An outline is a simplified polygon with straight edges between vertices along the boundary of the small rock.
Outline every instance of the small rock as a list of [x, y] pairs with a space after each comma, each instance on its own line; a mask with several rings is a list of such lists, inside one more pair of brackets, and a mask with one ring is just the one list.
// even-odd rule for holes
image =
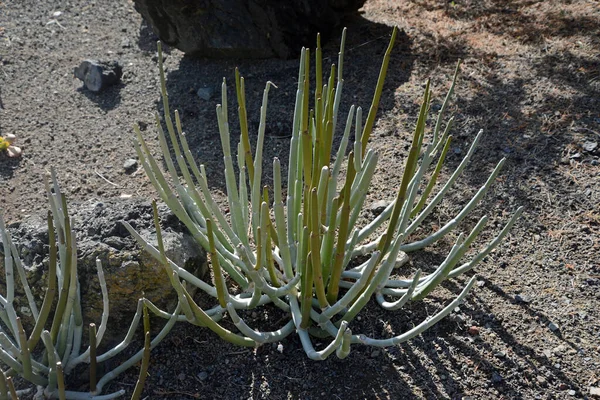
[[568, 389], [568, 385], [565, 383], [561, 383], [558, 385], [558, 389], [562, 391], [562, 390], [566, 390]]
[[562, 345], [560, 345], [556, 347], [552, 350], [554, 354], [559, 354], [559, 355], [565, 352], [566, 348], [566, 346], [561, 344]]
[[568, 395], [570, 396], [574, 396], [576, 395], [576, 391], [571, 389], [571, 390], [568, 391]]
[[374, 350], [371, 354], [371, 358], [376, 358], [380, 355], [380, 351], [378, 350]]
[[57, 17], [61, 16], [62, 14], [62, 12], [60, 11], [56, 11], [51, 15], [56, 18]]
[[203, 381], [207, 379], [208, 375], [209, 374], [205, 371], [201, 371], [203, 372], [198, 373], [198, 376], [197, 374], [199, 380]]
[[559, 326], [552, 322], [551, 321], [548, 325], [548, 328], [553, 332], [557, 331], [559, 330]]
[[502, 382], [503, 380], [502, 376], [496, 372], [494, 372], [491, 377], [492, 383], [493, 383], [497, 384]]
[[571, 154], [570, 158], [573, 159], [577, 160], [582, 158], [582, 155], [580, 153], [576, 153], [572, 155]]
[[538, 375], [536, 379], [538, 383], [539, 384], [543, 386], [544, 385], [547, 383], [546, 378], [544, 376]]
[[130, 42], [129, 38], [124, 37], [121, 41], [121, 47], [124, 48], [128, 48], [132, 47], [131, 40]]
[[380, 200], [375, 202], [369, 207], [369, 211], [376, 216], [382, 213], [389, 204], [390, 203], [384, 200]]
[[214, 88], [210, 87], [203, 87], [199, 89], [198, 89], [196, 93], [199, 98], [205, 101], [207, 101], [211, 99], [215, 91]]
[[181, 372], [183, 373], [180, 373], [177, 377], [178, 380], [183, 381], [187, 378], [186, 377], [185, 373]]
[[597, 149], [598, 145], [598, 142], [596, 142], [588, 141], [584, 143], [582, 147], [587, 152], [592, 152]]
[[137, 171], [138, 163], [136, 159], [128, 159], [124, 162], [123, 167], [126, 173], [130, 173], [135, 171], [136, 169]]
[[600, 387], [590, 387], [589, 390], [590, 395], [596, 397], [600, 398]]
[[85, 87], [92, 92], [99, 92], [107, 87], [115, 84], [120, 81], [122, 74], [122, 67], [117, 61], [104, 62], [93, 60], [84, 60], [78, 67], [74, 68], [74, 76], [84, 82]]
[[138, 121], [138, 126], [141, 132], [146, 131], [147, 127], [148, 127], [148, 123], [143, 121]]
[[531, 298], [530, 296], [522, 295], [517, 295], [516, 294], [515, 299], [518, 303], [522, 303], [527, 304], [531, 302]]
[[32, 316], [32, 313], [30, 308], [25, 306], [21, 306], [23, 307], [20, 307], [20, 313], [25, 315], [28, 316]]
[[468, 329], [467, 333], [473, 336], [479, 335], [480, 331], [478, 327], [476, 326], [470, 326]]
[[552, 354], [552, 351], [548, 349], [544, 350], [543, 349], [543, 353], [547, 358], [551, 358]]
[[[113, 248], [118, 250], [122, 250], [125, 246], [125, 245], [124, 241], [120, 238], [116, 236], [112, 236], [105, 239], [104, 238], [104, 243]], [[134, 261], [129, 261], [132, 262], [136, 262]]]
[[485, 286], [486, 282], [483, 280], [479, 280], [478, 282], [477, 280], [477, 285], [478, 287], [482, 287]]
[[277, 346], [277, 351], [281, 353], [283, 353], [283, 351], [284, 349], [282, 344], [280, 342]]
[[499, 352], [494, 353], [494, 356], [497, 358], [504, 358], [506, 357], [506, 353], [501, 351]]

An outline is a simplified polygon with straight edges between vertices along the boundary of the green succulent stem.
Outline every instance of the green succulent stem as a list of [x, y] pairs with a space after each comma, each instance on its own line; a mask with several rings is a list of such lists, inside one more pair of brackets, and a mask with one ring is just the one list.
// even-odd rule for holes
[[398, 33], [398, 28], [394, 26], [390, 41], [384, 56], [372, 102], [362, 134], [361, 141], [363, 154], [365, 154], [368, 142], [373, 129], [376, 115], [383, 90], [383, 86], [385, 81], [393, 47]]
[[348, 168], [345, 185], [342, 194], [341, 205], [341, 215], [334, 262], [327, 291], [327, 298], [330, 303], [334, 303], [337, 299], [339, 291], [339, 283], [343, 267], [344, 256], [346, 255], [346, 242], [348, 238], [349, 230], [349, 222], [351, 191], [351, 187], [356, 173], [354, 169], [354, 155], [352, 151], [348, 158]]

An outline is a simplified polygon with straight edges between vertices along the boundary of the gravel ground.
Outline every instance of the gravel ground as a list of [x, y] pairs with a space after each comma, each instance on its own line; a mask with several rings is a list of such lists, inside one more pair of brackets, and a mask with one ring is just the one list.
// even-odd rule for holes
[[[359, 16], [349, 21], [343, 111], [352, 103], [368, 107], [392, 24], [404, 30], [394, 51], [371, 146], [380, 152], [379, 168], [367, 203], [392, 199], [400, 177], [425, 80], [431, 76], [434, 93], [433, 109], [439, 106], [459, 57], [463, 62], [451, 110], [456, 117], [453, 147], [441, 180], [447, 178], [480, 128], [484, 130], [482, 141], [466, 172], [420, 234], [436, 229], [456, 214], [501, 158], [507, 157], [506, 167], [478, 210], [458, 228], [466, 232], [484, 212], [491, 219], [479, 245], [490, 239], [520, 204], [527, 210], [504, 243], [477, 267], [478, 283], [466, 302], [446, 319], [408, 344], [382, 350], [356, 346], [347, 360], [308, 361], [296, 336], [280, 344], [249, 350], [229, 345], [207, 330], [181, 324], [153, 353], [145, 395], [149, 399], [288, 399], [343, 399], [474, 398], [535, 399], [587, 398], [600, 384], [600, 111], [600, 12], [596, 1], [369, 0]], [[155, 149], [153, 114], [160, 111], [155, 39], [129, 1], [45, 1], [23, 0], [0, 3], [0, 135], [15, 134], [25, 154], [20, 160], [0, 156], [0, 209], [10, 223], [46, 211], [42, 182], [51, 165], [55, 167], [70, 201], [74, 204], [129, 195], [144, 198], [157, 197], [144, 173], [126, 173], [123, 163], [136, 156], [131, 141], [133, 123], [141, 124]], [[251, 128], [257, 126], [260, 101], [265, 82], [270, 79], [280, 88], [271, 92], [265, 158], [286, 158], [298, 60], [194, 60], [173, 49], [166, 53], [167, 85], [173, 107], [179, 109], [196, 157], [207, 166], [212, 192], [223, 201], [224, 182], [214, 108], [218, 99], [200, 100], [197, 89], [219, 85], [223, 76], [232, 83], [235, 66], [246, 78]], [[465, 278], [446, 284], [429, 299], [392, 314], [370, 304], [353, 328], [381, 337], [401, 333], [448, 303], [462, 288]], [[98, 94], [87, 92], [73, 76], [73, 68], [86, 58], [120, 61], [125, 69], [121, 84]], [[449, 247], [450, 239], [412, 257], [409, 267], [430, 270]], [[106, 392], [125, 388], [130, 395], [139, 370], [134, 368], [111, 383]], [[268, 308], [252, 317], [262, 327], [281, 316]], [[336, 56], [338, 36], [325, 46], [323, 54]]]

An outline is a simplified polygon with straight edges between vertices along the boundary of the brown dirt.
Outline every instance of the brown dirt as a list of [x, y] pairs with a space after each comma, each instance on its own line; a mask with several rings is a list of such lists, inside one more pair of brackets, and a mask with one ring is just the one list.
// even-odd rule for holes
[[[486, 131], [479, 148], [456, 190], [425, 225], [428, 230], [448, 220], [480, 185], [499, 158], [509, 159], [496, 185], [475, 214], [460, 226], [466, 230], [484, 211], [492, 218], [483, 240], [489, 240], [516, 206], [526, 205], [526, 212], [505, 242], [477, 268], [479, 284], [459, 310], [417, 339], [382, 351], [356, 346], [348, 359], [310, 362], [296, 337], [283, 341], [283, 353], [268, 345], [254, 351], [228, 346], [207, 330], [181, 325], [154, 351], [146, 393], [147, 398], [296, 398], [300, 399], [363, 398], [502, 398], [509, 399], [584, 398], [591, 388], [600, 386], [600, 183], [599, 150], [586, 151], [586, 143], [600, 141], [600, 12], [596, 1], [464, 0], [449, 2], [434, 0], [368, 0], [360, 18], [350, 21], [346, 60], [345, 111], [351, 102], [368, 107], [392, 24], [400, 26], [406, 34], [394, 52], [372, 144], [380, 153], [379, 171], [368, 201], [393, 198], [425, 80], [430, 76], [435, 93], [433, 107], [439, 106], [458, 58], [464, 59], [451, 111], [456, 115], [455, 139], [445, 176], [458, 161], [479, 128]], [[147, 136], [153, 139], [152, 114], [160, 111], [154, 39], [129, 1], [97, 1], [45, 2], [23, 0], [0, 4], [0, 134], [16, 133], [25, 155], [18, 160], [0, 157], [0, 208], [11, 222], [46, 209], [42, 181], [50, 166], [55, 166], [72, 203], [119, 197], [123, 194], [149, 198], [156, 195], [143, 173], [125, 174], [122, 163], [135, 155], [131, 142], [133, 122], [148, 123]], [[222, 165], [214, 109], [217, 99], [202, 101], [194, 93], [200, 87], [218, 84], [224, 75], [231, 83], [236, 65], [246, 77], [252, 125], [257, 125], [260, 98], [267, 79], [280, 87], [271, 96], [266, 160], [276, 155], [286, 160], [297, 60], [191, 60], [174, 49], [166, 56], [168, 90], [174, 107], [180, 110], [197, 158], [207, 166], [215, 194], [223, 193]], [[464, 278], [447, 284], [430, 299], [393, 315], [371, 305], [354, 328], [381, 336], [400, 333], [441, 307], [463, 286]], [[82, 91], [71, 70], [85, 58], [118, 59], [124, 64], [123, 83], [98, 95]], [[412, 266], [428, 268], [445, 253], [447, 242], [413, 258]], [[134, 388], [136, 369], [114, 381], [106, 391]], [[336, 37], [325, 49], [324, 54], [337, 55]]]

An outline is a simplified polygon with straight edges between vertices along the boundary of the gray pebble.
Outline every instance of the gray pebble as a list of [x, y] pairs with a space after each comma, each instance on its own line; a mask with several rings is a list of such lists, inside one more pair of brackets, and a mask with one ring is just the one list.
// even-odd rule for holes
[[136, 159], [128, 159], [124, 162], [123, 167], [126, 173], [134, 172], [137, 169], [138, 165], [138, 163]]
[[124, 248], [125, 244], [121, 238], [114, 236], [113, 236], [105, 239], [104, 238], [104, 243], [115, 249], [120, 250]]
[[531, 302], [531, 298], [529, 296], [523, 295], [517, 295], [516, 294], [515, 299], [518, 303], [524, 303], [526, 304]]
[[501, 383], [503, 380], [502, 376], [496, 372], [495, 371], [492, 375], [491, 379], [493, 383]]
[[78, 67], [74, 68], [74, 76], [84, 82], [85, 87], [92, 92], [99, 92], [109, 86], [117, 84], [120, 80], [122, 76], [122, 66], [116, 61], [112, 61], [106, 62], [94, 60], [84, 60]]
[[205, 101], [207, 101], [211, 99], [214, 93], [214, 88], [210, 87], [203, 87], [197, 90], [197, 96], [201, 99]]
[[560, 354], [564, 353], [567, 349], [567, 347], [566, 346], [561, 344], [561, 345], [555, 347], [552, 351], [556, 354]]
[[559, 326], [552, 322], [551, 322], [548, 324], [548, 328], [553, 332], [557, 331], [558, 329], [559, 331]]
[[375, 202], [369, 207], [370, 212], [374, 214], [375, 215], [377, 215], [381, 214], [390, 203], [384, 200], [380, 200]]
[[203, 371], [201, 372], [197, 375], [199, 380], [203, 381], [207, 379], [208, 375], [209, 374], [205, 371]]
[[597, 142], [588, 141], [583, 144], [583, 149], [588, 152], [593, 152], [598, 146], [598, 142]]

